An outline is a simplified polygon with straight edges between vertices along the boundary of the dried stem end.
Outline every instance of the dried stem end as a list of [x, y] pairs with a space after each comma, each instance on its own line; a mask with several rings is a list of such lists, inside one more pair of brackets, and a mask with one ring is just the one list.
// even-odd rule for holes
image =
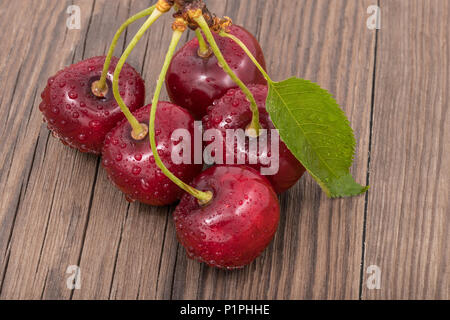
[[104, 85], [101, 85], [101, 81], [99, 80], [97, 81], [93, 82], [91, 86], [91, 90], [94, 95], [99, 98], [105, 98], [108, 93], [109, 89], [105, 81]]
[[149, 129], [147, 125], [142, 123], [141, 124], [141, 132], [135, 132], [135, 130], [132, 130], [131, 133], [132, 138], [137, 141], [140, 141], [146, 138], [149, 132]]
[[177, 17], [173, 23], [172, 25], [172, 29], [173, 31], [177, 31], [184, 32], [187, 28], [187, 23], [183, 18], [179, 17]]
[[158, 0], [157, 4], [156, 5], [156, 9], [163, 13], [165, 13], [169, 11], [172, 7], [173, 5], [173, 1], [167, 0]]
[[198, 203], [202, 206], [207, 206], [212, 200], [214, 196], [212, 192], [211, 191], [207, 191], [203, 193], [207, 196], [205, 199], [198, 199]]

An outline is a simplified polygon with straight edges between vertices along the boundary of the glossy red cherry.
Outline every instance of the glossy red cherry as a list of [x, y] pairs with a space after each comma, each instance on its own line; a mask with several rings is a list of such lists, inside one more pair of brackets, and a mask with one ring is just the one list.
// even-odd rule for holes
[[[219, 65], [217, 58], [213, 55], [207, 58], [200, 57], [198, 53], [199, 43], [197, 39], [193, 39], [177, 52], [172, 61], [166, 77], [166, 85], [171, 101], [191, 111], [197, 119], [201, 119], [207, 112], [207, 108], [217, 99], [224, 95], [229, 89], [238, 87], [233, 81], [223, 70]], [[245, 53], [233, 40], [214, 35], [217, 43], [227, 62], [239, 78], [246, 84], [265, 84], [266, 82], [262, 75]], [[249, 49], [261, 65], [265, 68], [265, 61], [263, 53], [260, 46], [254, 36], [242, 27], [236, 26], [230, 27], [230, 33], [238, 37]]]
[[[180, 198], [183, 191], [164, 175], [155, 162], [151, 149], [148, 134], [144, 139], [137, 141], [131, 135], [132, 129], [128, 121], [124, 120], [106, 136], [103, 154], [103, 165], [112, 181], [126, 196], [129, 201], [138, 201], [149, 205], [160, 206], [172, 204]], [[188, 183], [201, 172], [203, 165], [187, 164], [175, 164], [172, 160], [172, 150], [180, 141], [172, 141], [172, 133], [178, 129], [186, 129], [194, 138], [194, 120], [187, 110], [167, 102], [160, 102], [157, 109], [155, 126], [157, 149], [163, 162], [169, 170], [182, 180]], [[151, 108], [151, 104], [136, 111], [134, 115], [141, 124], [148, 124]], [[193, 148], [190, 152], [193, 156]], [[191, 145], [195, 146], [192, 140]]]
[[[99, 98], [92, 93], [91, 85], [101, 77], [105, 57], [94, 57], [68, 67], [49, 79], [47, 86], [41, 95], [42, 101], [40, 108], [49, 129], [65, 144], [84, 152], [100, 154], [106, 134], [118, 124], [124, 117], [113, 95], [112, 86], [113, 75], [118, 59], [113, 57], [107, 78], [108, 92], [104, 98]], [[145, 84], [139, 74], [129, 65], [125, 64], [119, 80], [120, 92], [126, 104], [132, 112], [144, 105], [145, 93]]]
[[[240, 129], [245, 130], [252, 120], [252, 113], [250, 109], [250, 104], [243, 93], [240, 89], [231, 89], [219, 100], [215, 101], [214, 105], [210, 107], [208, 115], [204, 117], [203, 122], [204, 130], [213, 129], [218, 129], [222, 134], [224, 139], [223, 148], [224, 161], [226, 161], [226, 134], [229, 129], [235, 130]], [[267, 95], [267, 86], [263, 85], [254, 85], [248, 87], [256, 99], [260, 114], [260, 123], [263, 129], [267, 130], [268, 137], [267, 146], [267, 152], [258, 150], [258, 164], [250, 164], [249, 157], [249, 137], [243, 141], [235, 140], [234, 149], [231, 151], [236, 163], [242, 154], [245, 158], [245, 164], [255, 169], [260, 172], [262, 167], [270, 167], [270, 157], [276, 157], [276, 153], [271, 150], [272, 143], [271, 141], [272, 137], [271, 130], [275, 128], [265, 107]], [[283, 193], [297, 183], [305, 172], [305, 168], [301, 164], [289, 150], [285, 144], [280, 139], [279, 144], [279, 169], [276, 174], [267, 176], [277, 193]]]
[[206, 205], [202, 206], [197, 199], [185, 193], [174, 213], [174, 218], [178, 239], [187, 251], [189, 257], [219, 268], [233, 269], [244, 267], [256, 259], [271, 242], [276, 232], [279, 223], [280, 209], [277, 196], [267, 179], [251, 168], [243, 166], [214, 166], [204, 172], [194, 180], [192, 186], [201, 191], [212, 191], [213, 199]]

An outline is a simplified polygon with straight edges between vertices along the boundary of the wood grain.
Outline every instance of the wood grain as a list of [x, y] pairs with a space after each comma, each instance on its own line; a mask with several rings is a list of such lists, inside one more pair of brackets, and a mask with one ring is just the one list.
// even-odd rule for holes
[[376, 265], [381, 269], [381, 290], [369, 290], [364, 286], [364, 299], [449, 299], [449, 185], [450, 177], [449, 144], [450, 140], [448, 107], [450, 82], [450, 36], [448, 30], [448, 22], [450, 18], [450, 4], [447, 0], [429, 2], [419, 1], [383, 0], [381, 4], [382, 16], [382, 28], [379, 32], [377, 51], [376, 79], [370, 178], [372, 189], [368, 200], [365, 266]]
[[[177, 242], [171, 216], [172, 208], [153, 208], [135, 203], [130, 205], [108, 180], [98, 158], [67, 149], [48, 133], [38, 108], [47, 78], [63, 67], [88, 57], [105, 54], [117, 27], [130, 15], [150, 5], [153, 1], [135, 0], [18, 0], [0, 2], [0, 30], [13, 30], [0, 35], [0, 299], [327, 299], [448, 298], [448, 151], [449, 46], [448, 23], [450, 6], [446, 0], [426, 1], [381, 0], [383, 28], [377, 32], [366, 28], [367, 7], [377, 1], [363, 0], [338, 1], [326, 0], [267, 1], [207, 0], [211, 11], [230, 16], [257, 36], [264, 50], [270, 73], [276, 81], [293, 75], [313, 80], [332, 92], [349, 117], [357, 138], [357, 155], [352, 172], [359, 183], [370, 181], [372, 188], [367, 197], [329, 201], [310, 176], [305, 176], [294, 189], [281, 197], [283, 215], [277, 237], [261, 258], [247, 268], [236, 272], [218, 271], [189, 260]], [[150, 98], [170, 39], [170, 17], [166, 16], [146, 34], [128, 61], [142, 73], [147, 85], [147, 102]], [[373, 291], [366, 288], [366, 267], [377, 264], [382, 269], [382, 289]], [[81, 8], [82, 30], [66, 29], [67, 7], [73, 3]], [[81, 290], [67, 290], [67, 266], [81, 266]], [[117, 56], [139, 27], [132, 25], [120, 41]], [[185, 42], [192, 37], [192, 32], [187, 32]]]
[[[40, 101], [39, 95], [46, 83], [46, 79], [64, 65], [70, 64], [73, 60], [75, 43], [83, 43], [83, 35], [66, 32], [65, 24], [67, 3], [57, 1], [43, 2], [20, 1], [12, 2], [8, 1], [8, 7], [2, 20], [4, 31], [8, 24], [13, 26], [13, 37], [2, 37], [2, 43], [8, 55], [2, 55], [0, 69], [3, 76], [8, 78], [2, 80], [2, 121], [6, 121], [3, 127], [1, 142], [2, 146], [2, 170], [1, 174], [2, 198], [0, 217], [1, 225], [1, 259], [0, 268], [2, 275], [1, 298], [28, 298], [39, 299], [42, 295], [45, 283], [64, 279], [66, 266], [61, 266], [59, 261], [68, 260], [76, 261], [81, 247], [81, 241], [89, 207], [89, 196], [80, 196], [93, 187], [97, 159], [65, 149], [54, 139], [49, 139], [49, 133], [42, 124], [42, 118], [37, 107]], [[90, 12], [91, 2], [86, 1], [80, 4], [85, 12]], [[61, 293], [60, 298], [68, 298], [71, 294], [67, 290]], [[26, 21], [27, 23], [15, 23], [11, 21]]]

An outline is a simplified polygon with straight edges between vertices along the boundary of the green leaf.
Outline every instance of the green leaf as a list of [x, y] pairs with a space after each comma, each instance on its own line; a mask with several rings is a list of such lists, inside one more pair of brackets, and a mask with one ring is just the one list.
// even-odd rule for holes
[[266, 106], [275, 127], [279, 130], [281, 138], [290, 150], [316, 180], [329, 197], [333, 198], [359, 195], [364, 193], [369, 189], [355, 182], [349, 171], [352, 164], [356, 145], [353, 131], [346, 116], [330, 93], [310, 81], [296, 78], [291, 78], [281, 82], [269, 82], [269, 91]]

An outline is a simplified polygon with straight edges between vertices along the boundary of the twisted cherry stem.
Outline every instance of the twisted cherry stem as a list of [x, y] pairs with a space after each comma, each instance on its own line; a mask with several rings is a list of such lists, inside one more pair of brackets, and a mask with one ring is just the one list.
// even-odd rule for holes
[[152, 102], [151, 112], [150, 117], [149, 132], [151, 148], [156, 164], [169, 179], [179, 187], [194, 197], [198, 199], [199, 203], [203, 205], [207, 204], [212, 200], [213, 196], [212, 192], [203, 192], [196, 189], [183, 182], [170, 171], [164, 164], [159, 156], [156, 144], [155, 129], [156, 111], [157, 113], [158, 104], [161, 91], [169, 67], [176, 49], [184, 30], [182, 29], [176, 29], [173, 33], [172, 39], [165, 60], [162, 70], [159, 77]]
[[268, 74], [254, 56], [247, 47], [240, 39], [233, 35], [228, 33], [224, 30], [221, 30], [219, 33], [220, 36], [228, 38], [234, 41], [235, 43], [239, 45], [252, 61], [255, 65], [260, 71], [265, 79], [270, 83], [273, 83], [273, 81], [269, 76]]
[[212, 52], [211, 48], [209, 46], [206, 42], [200, 29], [198, 27], [195, 31], [199, 44], [198, 55], [203, 58], [208, 58], [211, 56]]
[[109, 89], [107, 85], [106, 80], [113, 55], [119, 39], [122, 34], [127, 27], [138, 20], [144, 17], [151, 15], [155, 9], [156, 5], [153, 6], [142, 11], [131, 17], [119, 28], [114, 37], [111, 44], [106, 58], [101, 76], [99, 80], [93, 83], [92, 88], [93, 93], [98, 97], [105, 97]]
[[243, 92], [249, 101], [251, 110], [253, 114], [251, 123], [247, 128], [247, 132], [254, 132], [258, 136], [261, 128], [260, 123], [259, 110], [256, 102], [253, 95], [247, 87], [232, 70], [226, 61], [218, 46], [210, 29], [206, 21], [201, 12], [195, 11], [191, 13], [193, 18], [203, 32], [213, 52], [218, 60], [219, 64], [223, 69], [239, 87]]
[[157, 6], [153, 11], [151, 15], [143, 25], [131, 41], [117, 64], [114, 74], [113, 79], [113, 90], [114, 96], [117, 102], [123, 113], [133, 129], [132, 133], [133, 137], [136, 137], [141, 139], [145, 138], [146, 134], [146, 128], [140, 124], [130, 111], [123, 100], [119, 91], [119, 80], [120, 74], [125, 63], [127, 59], [145, 33], [152, 25], [158, 18], [162, 16], [164, 12], [160, 11]]

